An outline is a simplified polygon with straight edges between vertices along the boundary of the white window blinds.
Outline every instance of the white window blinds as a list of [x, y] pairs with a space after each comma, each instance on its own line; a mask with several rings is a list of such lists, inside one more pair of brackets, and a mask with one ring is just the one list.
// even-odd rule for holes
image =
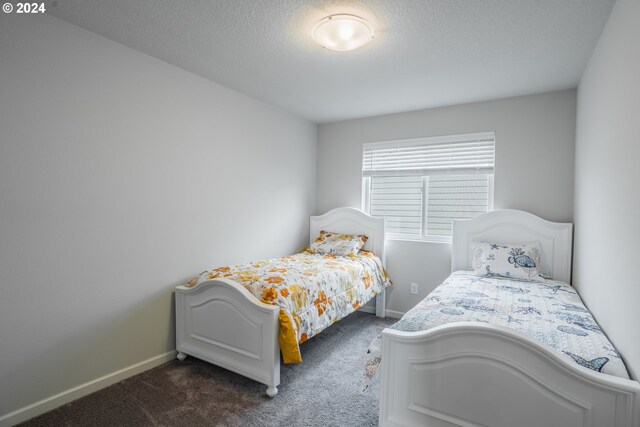
[[490, 200], [490, 189], [491, 177], [487, 175], [439, 175], [426, 178], [428, 182], [427, 229], [427, 235], [434, 236], [452, 236], [452, 219], [469, 219], [488, 211]]
[[370, 205], [370, 215], [387, 218], [386, 229], [388, 233], [411, 235], [421, 235], [423, 219], [423, 179], [419, 176], [375, 176], [371, 178]]
[[495, 138], [493, 133], [476, 134], [447, 137], [424, 138], [402, 141], [365, 144], [363, 156], [363, 176], [384, 175], [428, 175], [442, 173], [493, 173], [495, 153]]
[[363, 152], [363, 208], [372, 215], [387, 218], [387, 231], [392, 235], [404, 236], [413, 239], [450, 240], [453, 218], [472, 218], [491, 209], [493, 194], [493, 178], [495, 151], [495, 138], [493, 133], [476, 134], [365, 144]]

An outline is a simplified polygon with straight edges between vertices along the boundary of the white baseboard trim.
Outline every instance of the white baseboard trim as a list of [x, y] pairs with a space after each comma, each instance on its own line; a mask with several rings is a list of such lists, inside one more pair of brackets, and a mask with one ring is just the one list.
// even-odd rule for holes
[[[385, 313], [387, 317], [396, 318], [401, 318], [405, 313], [403, 312], [392, 310], [387, 309], [386, 308]], [[366, 313], [375, 314], [377, 310], [373, 307], [365, 305], [360, 308], [359, 311], [366, 312]]]
[[385, 312], [387, 317], [397, 318], [400, 319], [405, 313], [406, 312], [402, 312], [393, 310], [386, 309]]
[[177, 351], [173, 350], [163, 354], [150, 358], [138, 363], [98, 378], [36, 402], [9, 413], [0, 416], [0, 427], [9, 427], [49, 411], [77, 399], [90, 394], [108, 386], [155, 367], [174, 359]]

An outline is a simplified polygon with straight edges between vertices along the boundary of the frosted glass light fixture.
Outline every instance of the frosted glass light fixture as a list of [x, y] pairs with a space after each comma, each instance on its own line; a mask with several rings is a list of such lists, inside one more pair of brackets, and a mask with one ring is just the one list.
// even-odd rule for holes
[[373, 38], [374, 34], [373, 28], [368, 22], [361, 18], [353, 15], [343, 14], [329, 16], [317, 22], [313, 28], [312, 33], [313, 39], [320, 45], [329, 49], [337, 51], [347, 51], [355, 49], [368, 43]]

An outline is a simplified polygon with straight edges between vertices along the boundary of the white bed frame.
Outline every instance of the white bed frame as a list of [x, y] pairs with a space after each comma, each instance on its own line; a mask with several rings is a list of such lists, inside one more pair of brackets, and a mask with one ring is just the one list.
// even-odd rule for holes
[[[514, 330], [484, 323], [461, 322], [444, 325], [420, 332], [404, 332], [388, 329], [383, 330], [382, 371], [379, 421], [381, 426], [425, 426], [432, 427], [455, 426], [527, 427], [640, 427], [640, 386], [638, 382], [598, 373], [573, 363], [535, 340]], [[572, 225], [546, 221], [529, 213], [513, 210], [500, 210], [484, 214], [472, 220], [454, 221], [453, 234], [452, 270], [471, 269], [471, 243], [481, 241], [520, 243], [539, 240], [543, 250], [543, 271], [556, 279], [571, 282]]]
[[[279, 307], [263, 303], [236, 281], [222, 279], [215, 279], [203, 282], [192, 288], [181, 286], [176, 287], [176, 324], [177, 358], [182, 361], [190, 355], [222, 367], [267, 385], [267, 394], [270, 398], [277, 394], [280, 381], [280, 351], [278, 339], [279, 329]], [[385, 266], [385, 219], [374, 218], [355, 208], [337, 208], [323, 215], [310, 217], [309, 237], [312, 242], [322, 229], [344, 234], [363, 234], [369, 236], [364, 248], [378, 255]], [[376, 316], [385, 317], [385, 291], [376, 296]]]

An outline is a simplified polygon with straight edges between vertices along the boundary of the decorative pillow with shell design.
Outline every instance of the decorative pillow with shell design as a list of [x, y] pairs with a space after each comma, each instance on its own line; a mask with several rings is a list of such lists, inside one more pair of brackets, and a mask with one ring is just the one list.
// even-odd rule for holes
[[488, 277], [505, 277], [513, 279], [531, 280], [542, 282], [546, 280], [541, 276], [540, 259], [541, 249], [538, 241], [524, 244], [512, 245], [485, 242], [475, 243], [472, 248], [473, 252], [473, 260], [472, 265], [476, 275]]
[[319, 234], [307, 250], [309, 252], [325, 255], [329, 254], [337, 256], [343, 256], [356, 255], [358, 252], [364, 245], [368, 239], [368, 237], [364, 235], [341, 234], [332, 232], [331, 231], [321, 230]]

